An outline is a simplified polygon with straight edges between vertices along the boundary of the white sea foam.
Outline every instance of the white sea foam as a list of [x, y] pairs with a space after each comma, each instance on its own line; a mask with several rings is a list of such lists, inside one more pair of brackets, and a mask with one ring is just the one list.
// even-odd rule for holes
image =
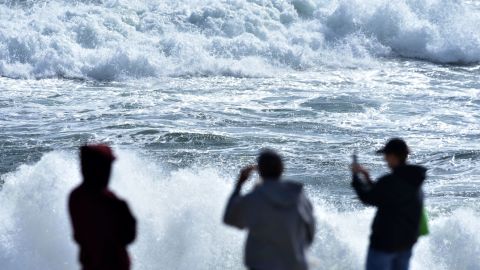
[[[220, 224], [225, 201], [231, 190], [232, 181], [213, 169], [186, 169], [167, 173], [157, 164], [130, 151], [119, 151], [119, 162], [115, 166], [112, 185], [119, 195], [127, 198], [139, 221], [139, 238], [131, 249], [135, 270], [168, 269], [242, 269], [241, 264], [243, 234]], [[76, 158], [70, 153], [54, 152], [45, 155], [37, 164], [20, 167], [18, 171], [2, 176], [5, 183], [0, 198], [0, 264], [4, 270], [60, 270], [77, 268], [76, 257], [77, 250], [72, 241], [66, 209], [66, 200], [68, 193], [80, 180]], [[431, 221], [432, 235], [419, 241], [412, 263], [413, 269], [457, 269], [474, 270], [478, 265], [478, 255], [480, 251], [480, 215], [473, 210], [460, 209], [442, 214]], [[340, 212], [314, 197], [314, 203], [318, 220], [318, 234], [311, 255], [318, 266], [311, 269], [360, 269], [363, 265], [370, 223], [373, 213], [372, 209], [352, 212]]]
[[452, 0], [404, 0], [398, 1], [332, 0], [326, 1], [304, 0], [262, 0], [130, 1], [123, 0], [95, 1], [11, 1], [0, 1], [0, 76], [19, 78], [41, 78], [52, 77], [85, 78], [100, 80], [117, 80], [133, 78], [167, 76], [205, 76], [216, 75], [239, 76], [267, 76], [283, 70], [299, 70], [320, 68], [325, 65], [348, 65], [362, 59], [368, 59], [380, 56], [395, 56], [416, 58], [441, 63], [474, 63], [480, 61], [480, 33], [477, 28], [480, 23], [480, 12], [471, 5]]

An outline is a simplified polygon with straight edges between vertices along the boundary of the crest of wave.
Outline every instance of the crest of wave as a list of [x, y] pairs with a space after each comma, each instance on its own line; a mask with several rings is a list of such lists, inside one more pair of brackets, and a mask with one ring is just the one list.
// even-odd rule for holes
[[114, 0], [96, 1], [17, 1], [0, 1], [0, 75], [17, 78], [41, 78], [52, 77], [85, 78], [99, 80], [119, 80], [133, 78], [165, 76], [268, 76], [280, 71], [314, 69], [327, 65], [338, 66], [368, 64], [376, 57], [391, 56], [409, 57], [443, 63], [474, 63], [480, 61], [480, 34], [475, 27], [480, 24], [479, 11], [459, 1], [449, 0], [404, 0], [398, 1], [376, 0], [336, 0], [324, 1], [302, 0], [237, 0], [155, 1], [151, 0], [133, 1]]

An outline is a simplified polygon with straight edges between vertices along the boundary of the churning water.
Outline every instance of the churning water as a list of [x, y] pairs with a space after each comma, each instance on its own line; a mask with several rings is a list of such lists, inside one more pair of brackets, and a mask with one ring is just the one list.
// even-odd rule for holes
[[480, 9], [477, 1], [431, 0], [352, 0], [295, 0], [95, 1], [0, 1], [0, 240], [0, 268], [7, 270], [77, 270], [77, 248], [72, 242], [66, 210], [66, 195], [80, 180], [76, 149], [85, 142], [105, 142], [113, 144], [120, 158], [115, 166], [112, 184], [115, 191], [128, 200], [139, 221], [139, 239], [131, 248], [135, 270], [178, 269], [241, 269], [243, 234], [220, 224], [222, 212], [239, 167], [253, 161], [259, 148], [272, 147], [282, 152], [287, 160], [287, 177], [303, 182], [314, 202], [318, 223], [318, 235], [310, 253], [313, 269], [362, 269], [373, 210], [360, 206], [350, 188], [348, 166], [352, 151], [359, 150], [361, 162], [372, 169], [374, 176], [385, 172], [382, 161], [372, 153], [391, 136], [405, 137], [414, 151], [413, 160], [429, 168], [429, 178], [425, 186], [432, 233], [416, 246], [412, 266], [414, 270], [429, 269], [480, 270]]

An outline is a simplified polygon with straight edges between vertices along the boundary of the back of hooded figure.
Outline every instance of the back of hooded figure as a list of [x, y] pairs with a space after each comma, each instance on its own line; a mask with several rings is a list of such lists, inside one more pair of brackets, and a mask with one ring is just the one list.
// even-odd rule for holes
[[417, 242], [419, 235], [420, 219], [423, 207], [423, 193], [421, 186], [426, 177], [426, 169], [420, 166], [414, 165], [403, 165], [395, 169], [392, 173], [385, 175], [378, 180], [374, 189], [366, 194], [361, 191], [359, 193], [365, 203], [376, 205], [378, 209], [372, 225], [371, 247], [386, 251], [396, 251], [410, 248]]
[[126, 203], [115, 196], [107, 187], [111, 169], [111, 164], [115, 158], [108, 146], [96, 145], [94, 146], [85, 146], [81, 148], [81, 158], [82, 172], [84, 179], [83, 183], [72, 191], [69, 200], [69, 209], [75, 240], [80, 247], [80, 261], [83, 270], [129, 270], [130, 262], [126, 248], [135, 238], [136, 223]]
[[[313, 242], [315, 222], [312, 211], [312, 207], [305, 195], [301, 184], [285, 181], [281, 181], [280, 177], [283, 167], [275, 168], [280, 160], [277, 154], [271, 151], [266, 151], [259, 156], [259, 172], [264, 181], [252, 191], [244, 196], [240, 195], [240, 185], [236, 188], [228, 203], [224, 218], [224, 222], [229, 225], [248, 230], [248, 236], [245, 248], [245, 263], [249, 269], [264, 270], [270, 269], [281, 270], [303, 270], [308, 269], [305, 257], [305, 250]], [[274, 162], [269, 165], [269, 160]]]

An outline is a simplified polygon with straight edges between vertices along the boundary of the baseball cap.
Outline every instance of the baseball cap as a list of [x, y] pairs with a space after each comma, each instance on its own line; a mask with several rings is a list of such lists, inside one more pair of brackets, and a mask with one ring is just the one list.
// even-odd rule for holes
[[376, 151], [377, 154], [392, 154], [407, 155], [411, 152], [410, 151], [406, 143], [403, 139], [397, 138], [392, 138], [394, 139], [390, 139], [384, 147]]

